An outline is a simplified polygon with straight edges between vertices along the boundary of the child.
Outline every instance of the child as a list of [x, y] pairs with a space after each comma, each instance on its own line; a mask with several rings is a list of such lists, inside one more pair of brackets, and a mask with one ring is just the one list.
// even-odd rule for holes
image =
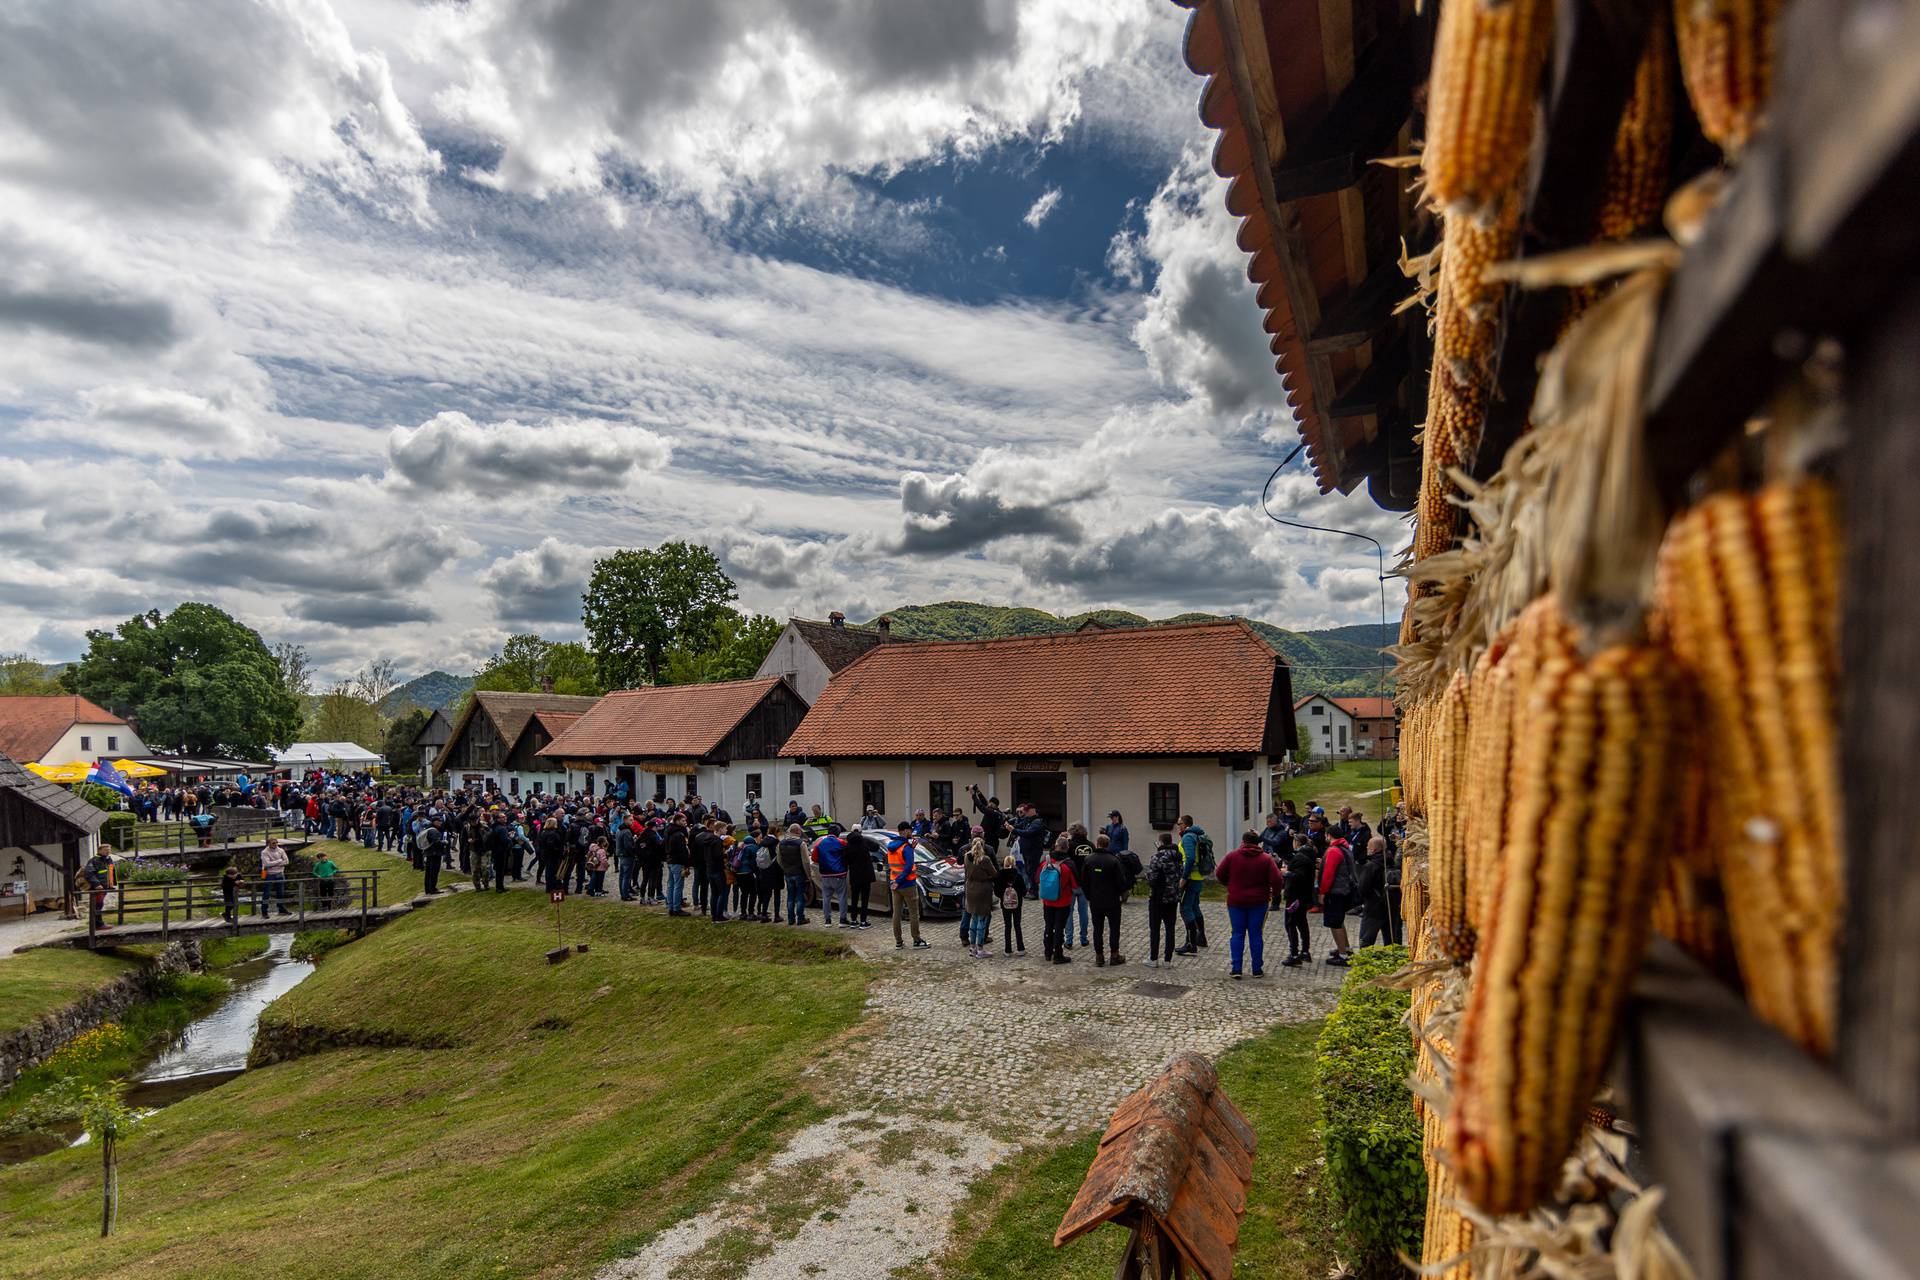
[[1023, 904], [1026, 894], [1026, 882], [1013, 853], [1009, 852], [1002, 859], [1001, 867], [994, 880], [994, 889], [1002, 908], [1005, 949], [1006, 954], [1025, 954], [1022, 921]]

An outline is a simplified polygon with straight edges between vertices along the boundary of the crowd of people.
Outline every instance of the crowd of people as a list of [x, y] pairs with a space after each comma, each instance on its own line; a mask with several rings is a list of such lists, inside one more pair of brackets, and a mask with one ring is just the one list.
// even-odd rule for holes
[[[428, 790], [317, 770], [303, 777], [245, 786], [178, 788], [195, 808], [225, 801], [279, 809], [289, 827], [406, 856], [424, 874], [426, 893], [438, 893], [442, 869], [455, 864], [481, 888], [503, 893], [513, 883], [664, 908], [669, 916], [796, 926], [809, 925], [815, 907], [825, 928], [871, 929], [875, 886], [882, 883], [897, 948], [930, 948], [921, 928], [922, 878], [932, 866], [962, 884], [959, 941], [971, 957], [988, 959], [998, 914], [1003, 956], [1025, 956], [1026, 905], [1040, 903], [1042, 958], [1052, 964], [1072, 963], [1071, 951], [1091, 949], [1096, 967], [1126, 964], [1120, 943], [1123, 912], [1143, 905], [1149, 917], [1147, 967], [1165, 967], [1210, 950], [1203, 894], [1210, 881], [1225, 886], [1230, 976], [1265, 976], [1265, 925], [1275, 911], [1282, 917], [1289, 968], [1312, 963], [1314, 915], [1332, 942], [1324, 963], [1343, 967], [1353, 950], [1347, 917], [1358, 916], [1359, 946], [1398, 941], [1401, 814], [1389, 813], [1377, 830], [1348, 805], [1331, 820], [1319, 806], [1283, 803], [1221, 856], [1210, 834], [1186, 814], [1142, 852], [1116, 810], [1096, 832], [1077, 822], [1056, 831], [1030, 803], [1007, 808], [970, 786], [972, 813], [920, 810], [891, 826], [871, 806], [852, 827], [796, 802], [772, 816], [751, 796], [739, 817], [698, 797], [635, 799], [618, 789], [600, 796], [541, 793], [509, 796], [490, 786]], [[275, 847], [275, 867], [261, 866], [261, 909], [267, 910], [286, 855]]]

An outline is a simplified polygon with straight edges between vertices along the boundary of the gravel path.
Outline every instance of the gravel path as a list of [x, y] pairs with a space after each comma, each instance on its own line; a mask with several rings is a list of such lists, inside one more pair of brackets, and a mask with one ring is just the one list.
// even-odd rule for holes
[[766, 1166], [714, 1208], [665, 1232], [640, 1253], [604, 1268], [598, 1280], [755, 1280], [802, 1276], [828, 1280], [870, 1280], [938, 1253], [946, 1243], [952, 1213], [972, 1181], [1025, 1146], [1100, 1126], [1119, 1100], [1151, 1076], [1173, 1051], [1194, 1048], [1211, 1056], [1274, 1025], [1321, 1016], [1331, 1008], [1343, 971], [1324, 967], [1282, 969], [1283, 942], [1264, 979], [1228, 980], [1225, 907], [1207, 902], [1211, 950], [1163, 969], [1145, 966], [1147, 924], [1144, 904], [1135, 902], [1122, 920], [1123, 967], [1096, 968], [1091, 949], [1074, 949], [1071, 965], [1048, 965], [1039, 958], [1039, 911], [1028, 908], [1029, 954], [1006, 956], [996, 918], [992, 959], [972, 960], [958, 944], [958, 922], [923, 922], [932, 950], [895, 950], [889, 927], [844, 933], [856, 950], [884, 968], [872, 986], [863, 1030], [809, 1070], [819, 1093], [841, 1109], [833, 1118], [801, 1132]]

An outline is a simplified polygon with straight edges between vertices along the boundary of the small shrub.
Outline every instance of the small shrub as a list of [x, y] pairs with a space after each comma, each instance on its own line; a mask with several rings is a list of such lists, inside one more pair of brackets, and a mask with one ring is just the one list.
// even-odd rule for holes
[[120, 864], [116, 869], [116, 877], [120, 884], [133, 885], [179, 883], [188, 880], [192, 874], [187, 867], [170, 863], [137, 860]]
[[55, 1076], [79, 1075], [109, 1057], [127, 1052], [131, 1046], [128, 1034], [118, 1022], [106, 1022], [79, 1034], [49, 1056], [43, 1065]]
[[[99, 838], [103, 844], [109, 844], [119, 850], [131, 849], [135, 842], [137, 821], [134, 814], [126, 812], [109, 812], [101, 829]], [[104, 791], [108, 789], [96, 787], [93, 789]]]
[[1377, 986], [1373, 981], [1406, 965], [1405, 947], [1375, 947], [1356, 951], [1334, 1012], [1327, 1018], [1319, 1041], [1316, 1075], [1328, 1176], [1342, 1212], [1341, 1228], [1358, 1255], [1360, 1275], [1394, 1275], [1402, 1272], [1396, 1253], [1419, 1257], [1427, 1189], [1422, 1153], [1423, 1135], [1406, 1082], [1416, 1063], [1411, 1035], [1403, 1021], [1410, 1004], [1410, 994]]
[[[122, 800], [121, 793], [111, 788], [99, 784], [83, 782], [73, 786], [74, 793], [94, 807], [111, 813], [119, 811]], [[134, 817], [130, 813], [127, 816], [130, 822]]]

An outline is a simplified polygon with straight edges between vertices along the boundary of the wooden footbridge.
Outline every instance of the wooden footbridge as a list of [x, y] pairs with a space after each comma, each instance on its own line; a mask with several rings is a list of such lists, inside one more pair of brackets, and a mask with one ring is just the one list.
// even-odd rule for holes
[[273, 880], [253, 879], [242, 883], [229, 920], [219, 877], [203, 877], [168, 883], [130, 885], [108, 893], [97, 916], [90, 909], [89, 895], [81, 893], [81, 908], [90, 912], [86, 930], [59, 936], [40, 945], [95, 948], [332, 928], [370, 929], [433, 899], [424, 897], [382, 906], [379, 896], [379, 869], [360, 871], [339, 871], [329, 877], [296, 876]]

